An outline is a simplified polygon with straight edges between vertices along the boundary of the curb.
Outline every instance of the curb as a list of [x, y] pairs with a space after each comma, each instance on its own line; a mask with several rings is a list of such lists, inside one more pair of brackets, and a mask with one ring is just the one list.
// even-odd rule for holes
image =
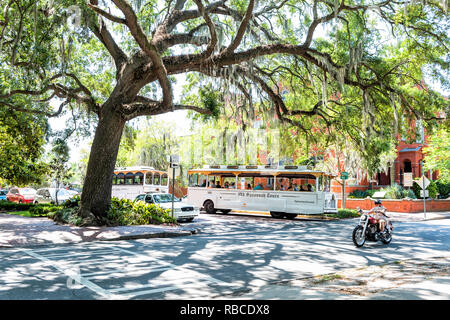
[[141, 239], [160, 238], [168, 238], [173, 237], [188, 236], [197, 233], [196, 231], [187, 231], [183, 232], [171, 232], [151, 233], [141, 234], [131, 235], [127, 235], [106, 239], [97, 239], [100, 241], [110, 241], [131, 240]]

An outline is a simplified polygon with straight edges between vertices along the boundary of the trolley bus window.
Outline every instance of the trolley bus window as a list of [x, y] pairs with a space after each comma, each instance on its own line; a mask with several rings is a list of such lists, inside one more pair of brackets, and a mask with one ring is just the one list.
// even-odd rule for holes
[[189, 176], [189, 187], [206, 187], [206, 175], [198, 174], [196, 173]]
[[323, 191], [323, 176], [319, 176], [317, 185], [318, 189], [317, 191]]
[[112, 182], [113, 185], [116, 185], [117, 183], [117, 177], [114, 173], [113, 175]]
[[144, 180], [144, 177], [143, 173], [139, 172], [138, 171], [135, 175], [134, 184], [137, 184], [142, 185]]
[[206, 187], [207, 177], [206, 175], [200, 174], [199, 173], [198, 180], [198, 186], [201, 187]]
[[145, 184], [150, 185], [152, 184], [153, 180], [153, 176], [152, 172], [147, 172], [145, 175]]
[[158, 173], [154, 173], [153, 178], [153, 185], [160, 185], [160, 174]]
[[197, 187], [199, 183], [198, 182], [198, 174], [194, 173], [196, 174], [193, 174], [189, 175], [188, 184], [189, 187]]
[[125, 176], [125, 184], [130, 185], [134, 184], [134, 177], [135, 177], [133, 173], [127, 173]]
[[168, 175], [166, 174], [162, 174], [161, 177], [161, 185], [164, 186], [168, 185]]
[[216, 188], [218, 184], [219, 186], [220, 184], [220, 176], [212, 175], [211, 174], [208, 178], [208, 184], [207, 186], [211, 188]]
[[330, 177], [324, 176], [322, 180], [322, 191], [326, 192], [330, 192], [330, 187], [331, 181]]
[[125, 175], [123, 173], [119, 173], [117, 176], [117, 184], [125, 184]]

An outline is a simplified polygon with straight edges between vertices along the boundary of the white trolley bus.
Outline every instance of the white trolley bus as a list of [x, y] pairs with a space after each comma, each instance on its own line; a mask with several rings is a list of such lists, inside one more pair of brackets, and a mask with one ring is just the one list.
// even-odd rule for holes
[[299, 214], [314, 214], [337, 213], [337, 196], [330, 192], [331, 179], [336, 176], [323, 172], [310, 170], [306, 167], [298, 166], [237, 166], [212, 165], [197, 169], [188, 170], [189, 182], [187, 201], [199, 207], [203, 207], [207, 213], [214, 213], [218, 211], [225, 213], [236, 210], [271, 212], [272, 217], [293, 219]]
[[116, 168], [113, 174], [112, 196], [120, 199], [125, 198], [133, 200], [140, 194], [151, 192], [168, 193], [169, 187], [169, 180], [167, 172], [156, 170], [152, 167], [126, 167], [124, 168]]

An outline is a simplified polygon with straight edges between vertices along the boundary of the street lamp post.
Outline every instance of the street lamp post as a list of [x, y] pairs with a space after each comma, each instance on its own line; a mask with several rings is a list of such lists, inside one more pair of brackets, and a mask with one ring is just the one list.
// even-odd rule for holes
[[170, 155], [172, 156], [168, 156], [168, 159], [170, 164], [170, 168], [172, 168], [172, 219], [174, 215], [174, 198], [175, 180], [175, 171], [179, 166], [179, 156], [177, 155]]
[[341, 173], [341, 177], [340, 177], [343, 183], [342, 186], [343, 186], [342, 203], [342, 209], [345, 209], [345, 187], [346, 181], [348, 178], [348, 172], [344, 172], [346, 171], [342, 172]]

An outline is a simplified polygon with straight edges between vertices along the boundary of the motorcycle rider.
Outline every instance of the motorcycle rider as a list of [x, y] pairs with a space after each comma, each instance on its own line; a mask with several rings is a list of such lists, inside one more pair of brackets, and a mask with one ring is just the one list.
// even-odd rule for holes
[[384, 233], [385, 229], [386, 226], [388, 222], [387, 218], [390, 218], [385, 214], [386, 210], [386, 209], [382, 204], [382, 203], [380, 199], [378, 199], [374, 201], [375, 207], [369, 211], [369, 214], [374, 212], [375, 216], [375, 217], [378, 221], [379, 225], [380, 233]]

